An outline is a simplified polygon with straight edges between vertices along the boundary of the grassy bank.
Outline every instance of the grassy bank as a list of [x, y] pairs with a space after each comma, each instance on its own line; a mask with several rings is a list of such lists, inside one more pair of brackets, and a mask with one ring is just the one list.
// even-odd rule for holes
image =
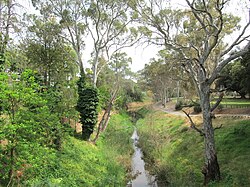
[[[20, 186], [28, 186], [69, 187], [77, 187], [81, 186], [86, 187], [125, 186], [131, 165], [130, 163], [132, 151], [133, 153], [132, 145], [130, 138], [133, 131], [133, 127], [129, 118], [126, 114], [114, 114], [111, 119], [108, 129], [100, 138], [96, 145], [68, 136], [66, 141], [64, 142], [61, 150], [57, 151], [53, 149], [45, 149], [41, 148], [37, 153], [37, 155], [32, 155], [37, 159], [30, 167], [26, 169], [24, 174], [19, 182]], [[14, 185], [18, 186], [18, 181], [12, 184]]]
[[[140, 143], [144, 152], [145, 159], [151, 164], [151, 171], [158, 175], [159, 182], [163, 183], [166, 187], [166, 182], [171, 186], [202, 186], [203, 178], [201, 171], [203, 164], [203, 138], [193, 130], [189, 128], [189, 125], [185, 118], [174, 116], [158, 111], [154, 111], [148, 110], [146, 117], [137, 121], [137, 125], [140, 137]], [[218, 156], [222, 174], [222, 182], [215, 184], [211, 184], [211, 186], [225, 186], [227, 187], [250, 186], [250, 164], [249, 162], [250, 148], [249, 144], [250, 140], [250, 120], [218, 119], [214, 121], [215, 125], [223, 124], [223, 127], [215, 132]], [[199, 123], [200, 119], [194, 119]]]
[[[222, 102], [220, 104], [222, 107], [227, 108], [250, 108], [250, 100], [248, 99], [243, 99], [227, 98], [223, 98]], [[212, 103], [216, 103], [216, 100], [215, 100], [213, 101], [212, 102]]]

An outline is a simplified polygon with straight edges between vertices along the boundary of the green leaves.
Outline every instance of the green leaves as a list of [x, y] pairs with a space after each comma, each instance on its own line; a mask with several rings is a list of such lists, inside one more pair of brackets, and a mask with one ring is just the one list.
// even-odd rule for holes
[[[51, 110], [48, 105], [48, 102], [45, 97], [46, 93], [38, 83], [34, 72], [30, 70], [26, 70], [21, 75], [13, 73], [0, 73], [0, 89], [1, 111], [0, 120], [1, 118], [0, 135], [1, 133], [0, 140], [7, 141], [7, 146], [5, 147], [0, 146], [1, 162], [2, 166], [0, 166], [1, 176], [7, 179], [13, 175], [13, 171], [19, 168], [21, 164], [26, 163], [24, 164], [30, 163], [36, 154], [34, 151], [42, 147], [50, 149], [53, 148], [60, 149], [61, 144], [65, 133], [64, 134], [65, 129], [60, 123], [59, 115]], [[3, 168], [4, 164], [8, 164], [8, 168]]]

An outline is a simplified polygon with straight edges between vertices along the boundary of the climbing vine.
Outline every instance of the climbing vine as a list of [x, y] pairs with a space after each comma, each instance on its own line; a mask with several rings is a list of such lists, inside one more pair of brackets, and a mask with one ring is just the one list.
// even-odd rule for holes
[[97, 89], [92, 86], [87, 85], [86, 82], [86, 78], [84, 74], [81, 74], [81, 76], [77, 83], [78, 87], [78, 93], [79, 97], [77, 103], [76, 109], [80, 114], [80, 121], [82, 125], [82, 136], [83, 140], [88, 140], [93, 132], [94, 131], [94, 127], [97, 122], [97, 116], [98, 114], [97, 110], [98, 102], [99, 102]]

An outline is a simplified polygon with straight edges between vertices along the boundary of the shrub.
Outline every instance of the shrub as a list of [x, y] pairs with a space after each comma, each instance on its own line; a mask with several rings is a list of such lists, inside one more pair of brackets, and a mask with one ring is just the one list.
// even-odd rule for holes
[[183, 105], [182, 101], [178, 101], [175, 106], [175, 110], [181, 110], [182, 109], [182, 105]]
[[193, 110], [194, 110], [195, 113], [200, 113], [202, 110], [200, 106], [201, 105], [195, 105]]

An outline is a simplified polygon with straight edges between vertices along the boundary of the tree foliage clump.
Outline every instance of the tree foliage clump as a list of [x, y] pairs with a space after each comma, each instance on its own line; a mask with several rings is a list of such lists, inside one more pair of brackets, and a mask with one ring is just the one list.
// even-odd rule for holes
[[76, 109], [80, 114], [80, 121], [82, 125], [82, 137], [84, 140], [88, 140], [93, 132], [94, 131], [94, 127], [97, 122], [97, 117], [98, 113], [97, 108], [99, 100], [98, 95], [97, 89], [92, 86], [88, 86], [86, 83], [85, 76], [84, 74], [81, 74], [81, 76], [77, 84], [78, 84], [78, 93], [79, 97], [77, 103]]
[[17, 171], [23, 170], [22, 172], [29, 170], [37, 171], [37, 156], [46, 150], [60, 150], [65, 130], [64, 126], [60, 122], [59, 116], [56, 112], [52, 112], [44, 96], [46, 93], [38, 83], [35, 77], [35, 73], [31, 70], [25, 70], [21, 75], [14, 73], [0, 73], [0, 99], [3, 103], [0, 117], [1, 121], [0, 132], [0, 138], [1, 142], [0, 147], [0, 171], [2, 179], [13, 185], [20, 185], [15, 183]]
[[237, 60], [233, 62], [228, 64], [223, 70], [220, 75], [220, 77], [216, 82], [216, 87], [221, 88], [223, 88], [229, 91], [234, 91], [238, 93], [241, 97], [241, 98], [245, 98], [247, 94], [250, 94], [250, 77], [249, 73], [250, 67], [249, 53], [246, 53], [241, 60]]

